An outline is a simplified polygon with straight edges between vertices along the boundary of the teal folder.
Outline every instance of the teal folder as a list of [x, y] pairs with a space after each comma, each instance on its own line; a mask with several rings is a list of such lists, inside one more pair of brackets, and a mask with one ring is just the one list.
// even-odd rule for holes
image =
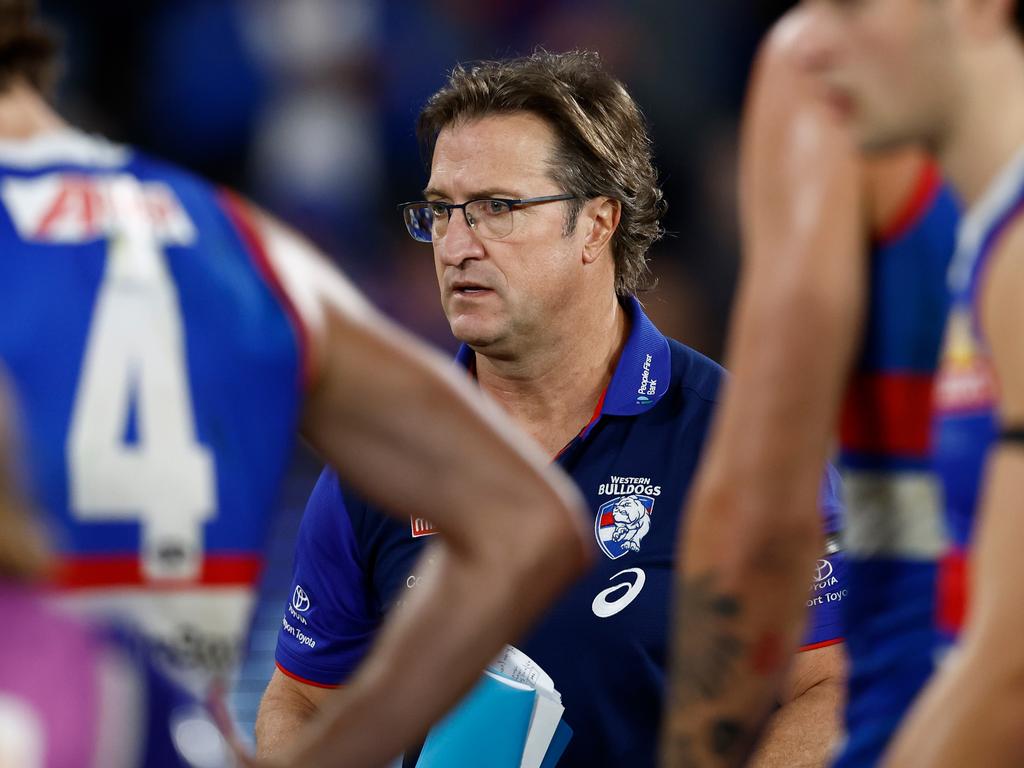
[[450, 714], [431, 730], [415, 768], [451, 768], [459, 766], [471, 766], [475, 768], [519, 768], [534, 706], [535, 691], [486, 672], [480, 683]]

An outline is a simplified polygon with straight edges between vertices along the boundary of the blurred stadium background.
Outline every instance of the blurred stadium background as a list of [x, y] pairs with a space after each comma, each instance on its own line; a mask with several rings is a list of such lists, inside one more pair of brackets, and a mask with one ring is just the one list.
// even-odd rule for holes
[[[40, 0], [44, 16], [63, 34], [64, 60], [56, 101], [62, 113], [78, 126], [148, 150], [241, 191], [311, 236], [389, 315], [441, 348], [455, 350], [437, 298], [430, 248], [407, 238], [395, 204], [418, 197], [427, 175], [413, 134], [416, 113], [455, 62], [523, 54], [540, 45], [552, 50], [587, 48], [599, 51], [609, 69], [622, 79], [646, 112], [669, 208], [665, 224], [669, 234], [651, 253], [659, 286], [643, 300], [662, 330], [713, 357], [721, 358], [725, 323], [737, 266], [735, 163], [737, 118], [753, 52], [767, 25], [789, 4], [783, 0], [161, 0]], [[293, 536], [320, 463], [298, 446], [276, 524], [248, 658], [230, 702], [245, 731], [251, 733], [259, 698], [273, 667], [273, 649], [289, 579]]]

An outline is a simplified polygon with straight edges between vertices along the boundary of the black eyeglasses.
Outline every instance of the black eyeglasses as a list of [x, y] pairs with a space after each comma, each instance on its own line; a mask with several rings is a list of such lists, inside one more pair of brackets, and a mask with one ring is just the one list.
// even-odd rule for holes
[[446, 234], [453, 211], [462, 209], [468, 225], [482, 237], [496, 239], [508, 236], [513, 230], [513, 211], [524, 206], [576, 199], [576, 195], [560, 194], [522, 199], [482, 198], [468, 201], [462, 204], [455, 204], [436, 201], [419, 201], [404, 203], [399, 206], [408, 232], [415, 240], [427, 243], [442, 239]]

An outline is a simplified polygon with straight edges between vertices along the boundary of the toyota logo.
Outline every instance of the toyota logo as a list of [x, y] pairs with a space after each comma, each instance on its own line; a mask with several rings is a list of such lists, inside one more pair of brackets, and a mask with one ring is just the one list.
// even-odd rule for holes
[[815, 577], [815, 582], [821, 582], [829, 578], [833, 572], [833, 566], [828, 560], [820, 559], [817, 562]]
[[292, 601], [292, 605], [297, 612], [304, 612], [308, 610], [310, 606], [310, 602], [309, 598], [302, 588], [297, 585], [294, 591]]

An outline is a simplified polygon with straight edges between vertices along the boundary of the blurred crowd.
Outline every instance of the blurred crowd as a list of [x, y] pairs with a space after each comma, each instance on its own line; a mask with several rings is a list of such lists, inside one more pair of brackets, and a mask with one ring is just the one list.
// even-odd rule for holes
[[383, 309], [417, 333], [446, 348], [454, 347], [437, 300], [429, 246], [408, 240], [395, 207], [399, 202], [418, 198], [427, 176], [413, 130], [418, 110], [455, 63], [527, 53], [539, 46], [558, 51], [576, 47], [598, 50], [610, 70], [623, 80], [645, 110], [669, 207], [665, 223], [668, 235], [651, 253], [659, 286], [644, 299], [655, 320], [668, 334], [719, 358], [736, 265], [735, 168], [736, 123], [752, 55], [765, 26], [788, 3], [751, 0], [236, 0], [100, 0], [86, 4], [70, 0], [42, 0], [44, 15], [62, 32], [65, 56], [56, 103], [77, 124], [151, 151], [241, 190], [303, 231], [324, 248]]

